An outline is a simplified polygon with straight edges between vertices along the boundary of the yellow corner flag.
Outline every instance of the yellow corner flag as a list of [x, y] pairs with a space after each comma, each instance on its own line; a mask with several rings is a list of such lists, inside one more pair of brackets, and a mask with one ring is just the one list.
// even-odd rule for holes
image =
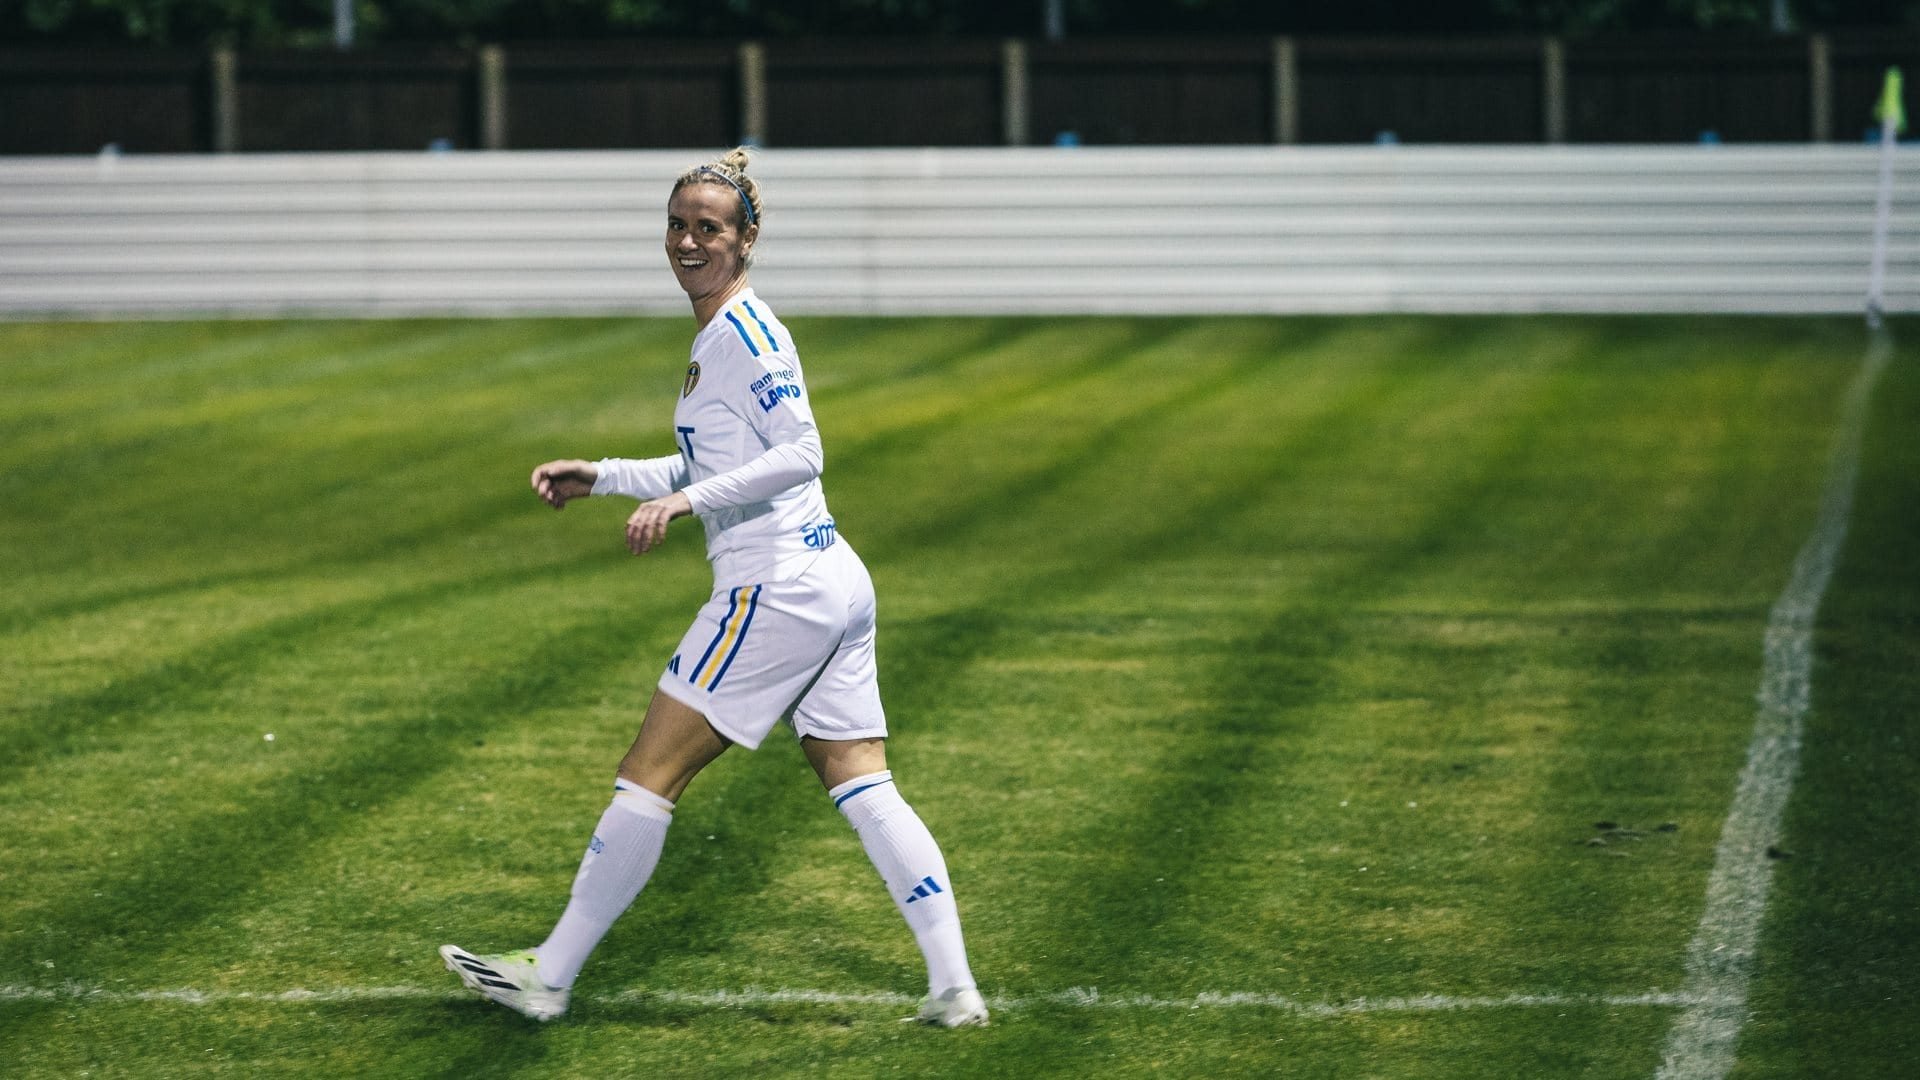
[[1895, 133], [1904, 133], [1907, 127], [1902, 98], [1902, 75], [1899, 67], [1889, 67], [1886, 72], [1882, 95], [1875, 111], [1875, 117], [1884, 124], [1890, 123]]

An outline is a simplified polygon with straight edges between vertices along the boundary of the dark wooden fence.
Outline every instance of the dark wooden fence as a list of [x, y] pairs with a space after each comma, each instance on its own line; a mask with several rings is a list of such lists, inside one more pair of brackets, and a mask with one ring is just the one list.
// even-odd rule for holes
[[1427, 40], [1303, 40], [1297, 48], [1299, 75], [1299, 142], [1334, 143], [1375, 140], [1389, 134], [1399, 141], [1433, 143], [1519, 143], [1549, 141], [1548, 77], [1554, 44], [1537, 39]]
[[209, 57], [204, 54], [143, 51], [108, 54], [65, 52], [0, 52], [0, 154], [89, 153], [111, 142], [131, 145], [146, 153], [184, 153], [212, 147]]
[[[738, 48], [719, 42], [634, 42], [572, 46], [539, 42], [500, 50], [505, 101], [499, 146], [521, 149], [570, 149], [689, 146], [716, 146], [734, 141], [740, 131]], [[475, 130], [462, 145], [488, 145], [483, 133]]]
[[1250, 38], [1237, 41], [1071, 41], [1032, 45], [1027, 60], [1031, 93], [1027, 141], [1045, 143], [1064, 137], [1089, 144], [1233, 144], [1273, 142], [1274, 46], [1270, 38]]
[[[1002, 142], [1003, 49], [997, 42], [962, 42], [907, 45], [897, 41], [863, 41], [768, 44], [764, 49], [764, 127], [759, 130], [765, 141], [782, 145], [824, 147], [937, 145], [949, 146], [996, 145]], [[751, 79], [744, 93], [753, 95]]]
[[1813, 51], [1805, 39], [1778, 38], [1717, 42], [1681, 39], [1656, 42], [1655, 49], [1629, 39], [1595, 40], [1569, 56], [1568, 71], [1570, 139], [1603, 142], [1635, 141], [1662, 142], [1693, 139], [1708, 131], [1728, 141], [1777, 142], [1809, 139], [1812, 120]]
[[[380, 50], [345, 53], [283, 52], [243, 55], [234, 65], [238, 147], [263, 152], [418, 149], [443, 139], [448, 146], [471, 145], [479, 113], [475, 55], [465, 50]], [[128, 149], [140, 149], [136, 139], [128, 139]]]
[[1243, 38], [1210, 40], [631, 42], [311, 52], [0, 51], [0, 155], [92, 153], [109, 143], [134, 153], [503, 148], [536, 149], [715, 146], [741, 140], [796, 147], [931, 145], [1352, 143], [1389, 139], [1421, 143], [1599, 143], [1853, 141], [1867, 131], [1886, 66], [1920, 70], [1920, 30], [1763, 37], [1388, 39]]

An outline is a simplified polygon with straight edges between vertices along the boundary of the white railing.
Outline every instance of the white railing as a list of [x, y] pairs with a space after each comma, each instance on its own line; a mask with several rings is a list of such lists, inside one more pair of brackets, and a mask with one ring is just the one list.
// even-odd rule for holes
[[[1860, 312], [1867, 292], [1877, 163], [1873, 147], [1799, 145], [1776, 147], [1323, 147], [768, 151], [754, 164], [768, 203], [755, 286], [788, 313], [1587, 312]], [[702, 153], [640, 151], [0, 159], [0, 315], [684, 312], [661, 246], [665, 195], [673, 177]], [[1920, 176], [1902, 168], [1896, 191], [1886, 310], [1920, 311]]]

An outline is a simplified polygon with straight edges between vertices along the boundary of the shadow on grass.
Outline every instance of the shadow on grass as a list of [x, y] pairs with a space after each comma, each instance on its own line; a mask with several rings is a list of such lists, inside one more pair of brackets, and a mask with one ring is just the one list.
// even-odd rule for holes
[[[432, 542], [472, 535], [528, 510], [530, 496], [514, 494], [463, 502], [457, 512], [423, 521], [411, 528], [390, 532], [375, 532], [357, 527], [347, 539], [320, 552], [305, 548], [267, 565], [246, 571], [217, 570], [169, 580], [128, 585], [97, 591], [40, 606], [0, 614], [0, 634], [20, 631], [33, 623], [88, 615], [125, 605], [190, 595], [208, 589], [268, 583], [292, 577], [317, 577], [336, 570], [360, 571], [369, 562], [399, 551], [418, 551]], [[408, 521], [421, 520], [410, 515]]]
[[476, 997], [471, 1003], [451, 1002], [423, 1008], [417, 1004], [388, 1006], [388, 1012], [404, 1023], [395, 1033], [396, 1042], [418, 1048], [430, 1048], [432, 1064], [409, 1062], [406, 1075], [443, 1077], [447, 1080], [524, 1075], [523, 1070], [542, 1064], [550, 1054], [553, 1040], [547, 1026], [520, 1016]]
[[[1175, 947], [1159, 929], [1177, 914], [1219, 903], [1193, 892], [1202, 864], [1219, 857], [1236, 833], [1231, 824], [1254, 792], [1271, 790], [1295, 763], [1291, 747], [1310, 737], [1289, 714], [1338, 693], [1332, 663], [1349, 647], [1354, 610], [1399, 588], [1404, 574], [1437, 558], [1471, 531], [1462, 526], [1500, 497], [1502, 480], [1528, 451], [1527, 432], [1553, 421], [1560, 399], [1486, 400], [1481, 411], [1506, 417], [1475, 421], [1476, 445], [1447, 488], [1425, 493], [1418, 518], [1397, 536], [1375, 536], [1364, 557], [1340, 567], [1340, 579], [1301, 583], [1310, 602], [1269, 614], [1222, 653], [1232, 658], [1196, 681], [1207, 690], [1208, 703], [1166, 721], [1183, 734], [1159, 758], [1143, 764], [1144, 786], [1116, 793], [1108, 815], [1087, 824], [1070, 849], [1113, 852], [1116, 857], [1089, 863], [1095, 870], [1048, 881], [1029, 902], [1041, 910], [1075, 913], [1055, 930], [1050, 955], [1065, 958], [1060, 975], [1078, 984], [1152, 991], [1130, 983], [1148, 953]], [[1266, 468], [1246, 471], [1247, 482], [1190, 511], [1190, 519], [1219, 524], [1222, 536], [1257, 532], [1260, 517], [1271, 512], [1267, 493], [1328, 456], [1354, 452], [1339, 429], [1352, 419], [1335, 401], [1316, 421], [1288, 434], [1288, 447], [1270, 453]], [[1171, 530], [1141, 538], [1128, 550], [1102, 553], [1102, 567], [1135, 567], [1178, 548], [1184, 533]], [[1427, 353], [1477, 347], [1471, 328], [1446, 322], [1438, 336], [1419, 342]], [[1388, 391], [1400, 408], [1418, 408], [1419, 380], [1408, 378]]]
[[143, 728], [157, 716], [252, 674], [260, 664], [327, 635], [366, 626], [383, 617], [410, 612], [435, 603], [489, 590], [513, 587], [544, 573], [555, 573], [605, 562], [599, 554], [519, 566], [476, 577], [458, 578], [283, 616], [156, 665], [143, 672], [117, 679], [96, 692], [60, 697], [20, 711], [0, 734], [0, 784], [5, 784], [50, 759], [86, 749], [81, 742], [107, 739]]
[[[595, 694], [596, 686], [581, 671], [618, 672], [636, 633], [658, 613], [614, 608], [583, 615], [582, 624], [549, 634], [519, 663], [419, 706], [415, 716], [360, 733], [349, 748], [290, 775], [265, 777], [220, 799], [221, 807], [192, 817], [146, 824], [140, 850], [102, 866], [102, 873], [75, 895], [48, 897], [36, 910], [80, 946], [62, 951], [61, 970], [65, 979], [100, 980], [119, 962], [163, 949], [169, 934], [229, 908], [244, 896], [250, 883], [419, 785], [459, 759], [452, 751], [533, 711]], [[85, 704], [95, 715], [50, 715], [47, 730], [15, 735], [8, 748], [25, 766], [70, 749], [73, 735], [84, 725], [117, 720], [114, 731], [147, 721], [148, 694], [173, 692], [178, 680], [189, 678], [198, 692], [239, 677], [300, 643], [443, 601], [523, 585], [535, 568], [522, 567], [481, 577], [450, 581], [283, 619], [233, 638], [190, 660], [117, 685]]]
[[[150, 829], [143, 850], [111, 865], [78, 895], [48, 898], [38, 908], [80, 948], [61, 952], [61, 971], [67, 979], [101, 979], [131, 956], [161, 950], [169, 934], [224, 911], [256, 880], [374, 809], [399, 799], [458, 759], [445, 748], [460, 746], [535, 709], [593, 692], [565, 672], [617, 668], [641, 622], [655, 617], [610, 609], [549, 637], [498, 676], [418, 706], [419, 720], [394, 722], [360, 737], [350, 750], [313, 763], [297, 776], [259, 781], [256, 789], [232, 795], [224, 808]], [[593, 563], [597, 555], [433, 584], [283, 617], [88, 694], [46, 703], [8, 730], [0, 743], [0, 781], [55, 756], [80, 751], [87, 740], [123, 734], [151, 722], [157, 700], [177, 709], [181, 699], [207, 695], [308, 642], [475, 593], [508, 589], [541, 572]], [[768, 844], [740, 844], [722, 861], [681, 860], [668, 866], [659, 884], [687, 898], [680, 906], [653, 905], [651, 942], [632, 958], [642, 975], [652, 958], [718, 945], [727, 939], [727, 920], [710, 901], [713, 896], [757, 896], [782, 855]], [[768, 782], [761, 766], [733, 770], [720, 790], [720, 821], [745, 837], [766, 821], [827, 810], [811, 782]], [[983, 504], [999, 493], [980, 493]]]

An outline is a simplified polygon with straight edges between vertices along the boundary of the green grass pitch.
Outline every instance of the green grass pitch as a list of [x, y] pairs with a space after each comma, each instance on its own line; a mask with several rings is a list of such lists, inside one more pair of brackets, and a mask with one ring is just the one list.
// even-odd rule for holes
[[[896, 1023], [923, 984], [913, 941], [788, 736], [722, 758], [682, 800], [659, 874], [587, 968], [567, 1019], [542, 1027], [458, 994], [433, 952], [447, 940], [487, 951], [534, 944], [552, 923], [655, 677], [709, 584], [696, 526], [682, 523], [663, 551], [635, 560], [620, 544], [626, 501], [593, 499], [554, 515], [527, 490], [529, 468], [547, 457], [663, 454], [691, 320], [270, 321], [0, 324], [0, 1072], [8, 1076], [929, 1076], [1650, 1077], [1659, 1063], [1720, 830], [1753, 724], [1767, 615], [1814, 523], [1845, 390], [1866, 348], [1857, 319], [1386, 318], [793, 320], [826, 442], [829, 501], [878, 580], [895, 773], [946, 849], [992, 1028], [948, 1033]], [[1790, 808], [1735, 1078], [1902, 1076], [1920, 1051], [1920, 734], [1919, 355], [1900, 346], [1872, 401], [1852, 530], [1822, 611], [1805, 752]]]

